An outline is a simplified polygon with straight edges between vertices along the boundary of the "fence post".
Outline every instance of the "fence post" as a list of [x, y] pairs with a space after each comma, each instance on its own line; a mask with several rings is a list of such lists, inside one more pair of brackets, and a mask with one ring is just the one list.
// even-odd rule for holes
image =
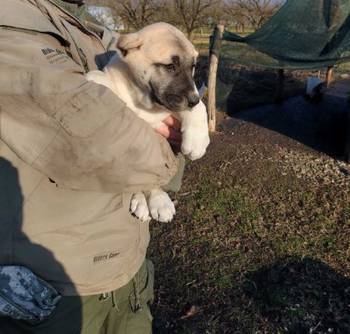
[[334, 67], [330, 66], [327, 68], [326, 77], [326, 87], [328, 88], [330, 85], [333, 79], [333, 68]]
[[218, 51], [215, 47], [216, 43], [222, 39], [224, 29], [224, 25], [217, 25], [214, 30], [213, 37], [210, 50], [210, 56], [208, 84], [208, 104], [209, 126], [209, 132], [215, 132], [216, 128], [216, 82], [218, 63], [219, 56]]

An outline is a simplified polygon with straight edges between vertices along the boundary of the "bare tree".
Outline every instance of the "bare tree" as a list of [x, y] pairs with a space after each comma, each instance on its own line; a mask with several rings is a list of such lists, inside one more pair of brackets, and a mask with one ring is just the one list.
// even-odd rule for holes
[[86, 0], [87, 4], [93, 5], [106, 6], [112, 9], [113, 15], [115, 18], [117, 17], [121, 18], [124, 24], [127, 28], [127, 30], [136, 30], [140, 29], [156, 20], [162, 0]]
[[246, 28], [249, 24], [249, 23], [245, 14], [240, 6], [235, 2], [231, 1], [232, 2], [226, 2], [224, 5], [224, 12], [226, 17], [229, 24], [234, 26], [235, 30], [238, 32], [244, 33]]
[[191, 39], [195, 30], [218, 22], [223, 17], [222, 4], [224, 0], [85, 0], [90, 4], [107, 6], [112, 9], [114, 17], [120, 17], [128, 30], [133, 29], [138, 30], [148, 24], [155, 22], [162, 21], [170, 23], [185, 31], [188, 37]]
[[229, 0], [226, 4], [225, 9], [226, 13], [230, 14], [237, 24], [241, 25], [247, 22], [252, 28], [256, 30], [260, 28], [277, 10], [281, 6], [282, 1], [267, 0]]
[[174, 20], [178, 22], [171, 22], [183, 27], [189, 39], [192, 39], [193, 32], [197, 29], [202, 27], [208, 25], [208, 21], [210, 16], [210, 9], [214, 6], [219, 4], [221, 2], [218, 0], [173, 0], [173, 6], [175, 15]]
[[158, 9], [157, 3], [153, 0], [123, 0], [117, 2], [117, 9], [118, 13], [124, 22], [127, 26], [137, 30], [142, 28], [148, 24], [152, 23], [153, 18]]

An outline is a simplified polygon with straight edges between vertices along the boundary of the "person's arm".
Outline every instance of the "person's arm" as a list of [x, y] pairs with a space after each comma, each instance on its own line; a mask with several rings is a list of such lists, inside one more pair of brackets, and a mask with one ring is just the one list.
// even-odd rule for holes
[[178, 153], [177, 157], [179, 161], [179, 166], [178, 171], [169, 183], [161, 188], [165, 191], [171, 191], [176, 192], [180, 191], [181, 186], [184, 173], [185, 165], [185, 157], [180, 153], [181, 149], [182, 140], [181, 125], [180, 121], [171, 115], [166, 118], [163, 122], [162, 126], [161, 126], [155, 130], [160, 134], [165, 138], [166, 138], [171, 145], [174, 151]]
[[40, 34], [34, 36], [26, 33], [0, 30], [0, 137], [20, 158], [52, 179], [60, 186], [72, 189], [108, 192], [124, 192], [146, 190], [167, 184], [176, 173], [178, 168], [178, 162], [165, 139], [158, 134], [147, 124], [126, 107], [124, 103], [108, 89], [85, 79], [82, 68], [64, 54], [58, 63], [50, 62], [42, 50], [52, 47], [48, 42], [49, 38]]

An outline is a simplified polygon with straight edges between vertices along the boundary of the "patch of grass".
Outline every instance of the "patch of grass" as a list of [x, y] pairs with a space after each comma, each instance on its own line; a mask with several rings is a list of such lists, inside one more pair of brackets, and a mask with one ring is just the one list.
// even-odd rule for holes
[[211, 215], [212, 217], [221, 219], [226, 221], [230, 218], [239, 219], [245, 222], [255, 220], [260, 217], [260, 212], [256, 205], [251, 201], [243, 188], [241, 189], [233, 187], [223, 187], [221, 183], [216, 184], [209, 182], [200, 184], [194, 198], [196, 205], [194, 216], [197, 219], [201, 219], [205, 216]]
[[343, 210], [343, 217], [344, 221], [350, 224], [350, 205], [346, 206]]
[[[183, 190], [175, 196], [178, 203], [176, 221], [170, 224], [153, 223], [150, 256], [156, 264], [156, 301], [154, 311], [156, 322], [155, 333], [190, 333], [194, 334], [235, 333], [310, 333], [328, 333], [329, 327], [335, 333], [349, 333], [350, 323], [347, 307], [350, 302], [350, 280], [345, 276], [350, 274], [350, 251], [348, 237], [350, 233], [350, 191], [336, 186], [311, 183], [306, 180], [296, 178], [292, 172], [281, 174], [278, 159], [267, 160], [265, 156], [274, 157], [274, 148], [265, 144], [248, 144], [250, 134], [245, 132], [242, 145], [237, 138], [231, 139], [230, 135], [214, 136], [211, 150], [203, 161], [187, 164]], [[263, 146], [267, 152], [248, 161], [239, 160], [244, 152], [260, 152]], [[193, 304], [199, 311], [189, 318], [182, 318]]]

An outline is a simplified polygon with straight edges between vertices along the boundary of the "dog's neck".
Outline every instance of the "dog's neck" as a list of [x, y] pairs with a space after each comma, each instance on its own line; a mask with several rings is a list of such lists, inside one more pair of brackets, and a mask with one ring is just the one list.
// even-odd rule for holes
[[111, 60], [109, 64], [106, 66], [105, 71], [113, 80], [113, 81], [118, 83], [113, 90], [115, 94], [122, 98], [129, 108], [130, 108], [137, 113], [137, 109], [155, 111], [157, 107], [150, 97], [149, 91], [149, 87], [141, 87], [141, 83], [137, 82], [136, 78], [133, 75], [128, 66], [119, 56], [120, 55], [115, 55]]

